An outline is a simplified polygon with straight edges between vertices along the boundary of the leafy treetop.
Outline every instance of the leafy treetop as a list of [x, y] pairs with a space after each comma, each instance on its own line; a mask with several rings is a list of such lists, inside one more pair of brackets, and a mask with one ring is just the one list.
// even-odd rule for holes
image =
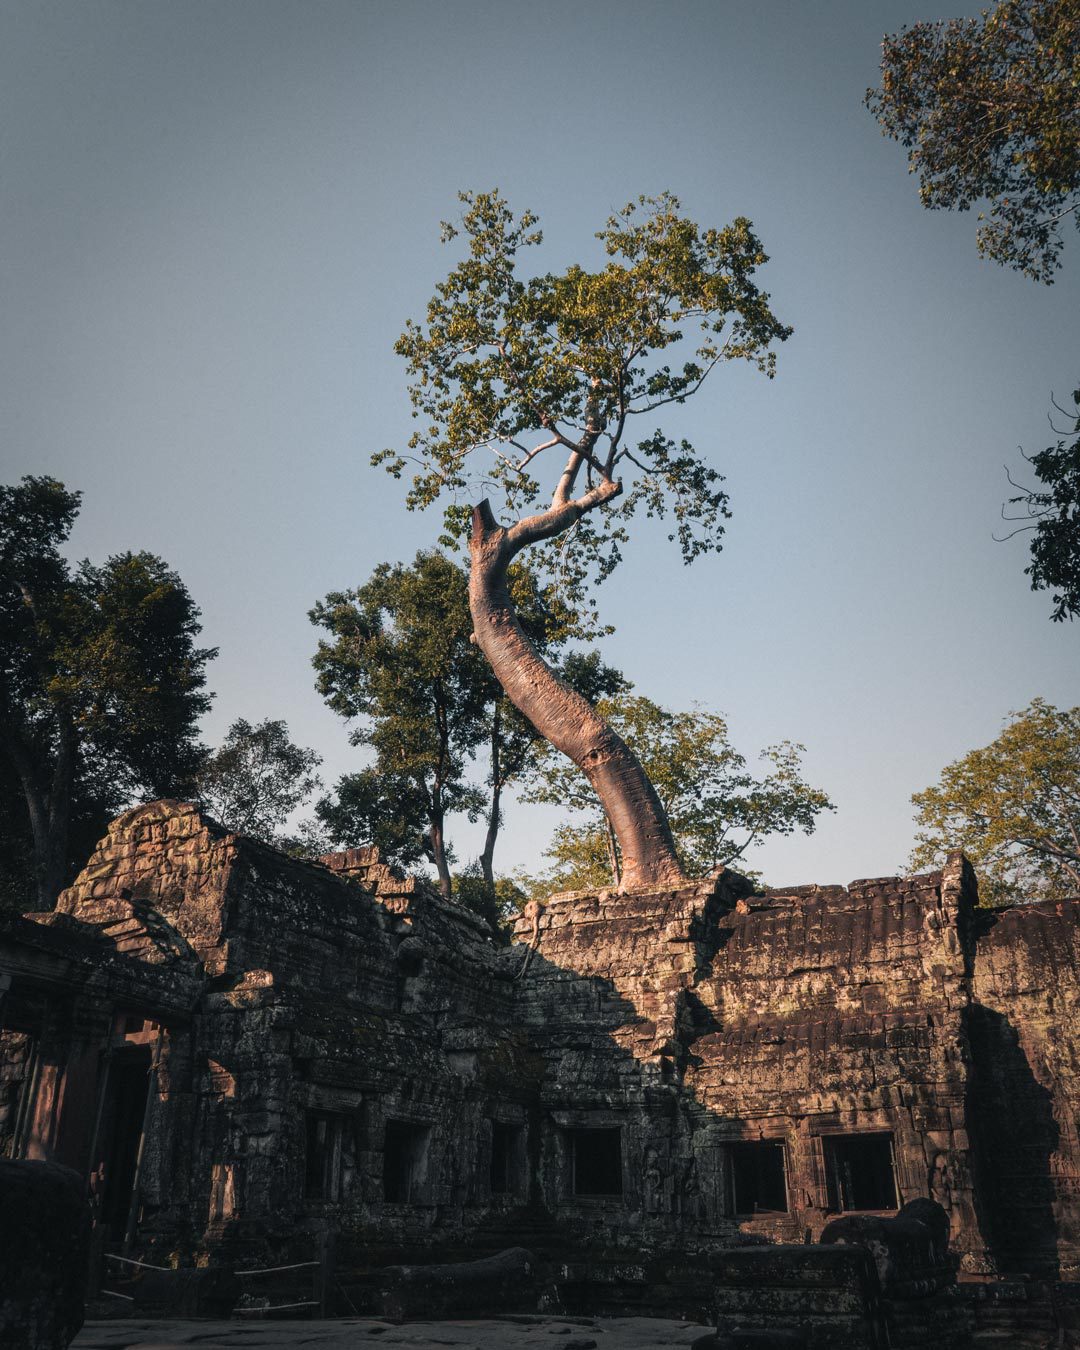
[[[309, 613], [313, 623], [329, 631], [331, 641], [320, 641], [314, 661], [318, 688], [332, 709], [353, 723], [352, 742], [374, 750], [374, 765], [338, 783], [338, 804], [320, 803], [317, 813], [336, 836], [348, 828], [350, 820], [367, 823], [369, 838], [397, 860], [408, 863], [427, 855], [435, 864], [448, 899], [451, 881], [444, 831], [446, 815], [460, 810], [474, 819], [483, 807], [483, 795], [466, 778], [467, 765], [485, 734], [490, 675], [484, 660], [469, 640], [471, 629], [464, 573], [453, 561], [435, 552], [419, 554], [413, 566], [380, 564], [366, 583], [352, 591], [330, 594]], [[414, 827], [423, 821], [421, 838]]]
[[443, 241], [465, 234], [468, 254], [437, 287], [424, 324], [409, 322], [395, 349], [407, 359], [415, 429], [406, 454], [385, 450], [372, 457], [397, 477], [416, 467], [406, 502], [412, 510], [448, 497], [445, 543], [466, 531], [471, 501], [494, 494], [512, 517], [547, 505], [553, 480], [543, 489], [540, 476], [552, 454], [578, 456], [589, 487], [629, 479], [621, 502], [612, 507], [609, 490], [600, 527], [580, 518], [576, 527], [576, 561], [562, 560], [568, 592], [593, 571], [604, 578], [618, 561], [628, 519], [638, 511], [671, 518], [685, 561], [719, 545], [728, 506], [719, 475], [686, 439], [677, 444], [657, 430], [631, 445], [627, 433], [634, 420], [692, 396], [719, 361], [743, 358], [771, 376], [775, 359], [769, 345], [791, 333], [771, 313], [768, 296], [751, 279], [767, 257], [746, 218], [719, 229], [702, 229], [682, 215], [679, 200], [669, 193], [632, 202], [597, 233], [611, 262], [596, 272], [574, 264], [562, 273], [520, 278], [517, 255], [542, 242], [536, 216], [529, 212], [516, 219], [499, 192], [459, 194], [465, 210], [459, 226], [443, 223]]
[[1080, 707], [1061, 710], [1038, 698], [1028, 708], [1014, 715], [1001, 734], [986, 747], [974, 750], [943, 769], [939, 783], [911, 797], [916, 809], [916, 841], [910, 862], [914, 868], [940, 865], [949, 849], [962, 848], [977, 868], [983, 901], [995, 905], [1023, 900], [1054, 899], [1080, 894]]
[[187, 792], [204, 753], [197, 734], [197, 720], [211, 702], [205, 691], [205, 666], [215, 651], [197, 647], [199, 612], [179, 577], [159, 558], [145, 552], [116, 554], [99, 566], [86, 561], [72, 567], [60, 551], [77, 515], [81, 496], [49, 477], [25, 477], [16, 485], [0, 487], [0, 753], [21, 790], [30, 829], [39, 904], [48, 908], [71, 872], [72, 847], [133, 799]]
[[921, 201], [928, 207], [966, 210], [980, 200], [990, 200], [989, 217], [977, 232], [980, 253], [1048, 285], [1059, 265], [1062, 221], [1080, 209], [1080, 0], [1003, 0], [980, 17], [918, 23], [883, 40], [881, 88], [867, 90], [866, 103], [886, 133], [908, 149], [910, 171], [919, 176]]
[[267, 843], [292, 845], [294, 841], [282, 837], [281, 830], [287, 819], [322, 783], [315, 771], [322, 758], [313, 750], [291, 742], [285, 721], [268, 719], [254, 725], [240, 718], [230, 726], [222, 745], [206, 759], [197, 776], [197, 794], [201, 803], [227, 828], [258, 838]]

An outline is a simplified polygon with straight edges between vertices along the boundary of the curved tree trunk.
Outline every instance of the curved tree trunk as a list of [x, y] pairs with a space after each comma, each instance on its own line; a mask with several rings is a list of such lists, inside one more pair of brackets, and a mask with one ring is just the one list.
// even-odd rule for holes
[[[486, 501], [474, 508], [470, 546], [472, 560], [469, 593], [475, 638], [508, 697], [544, 737], [582, 770], [598, 795], [619, 842], [623, 862], [621, 890], [685, 881], [665, 814], [656, 793], [635, 756], [586, 699], [561, 680], [536, 653], [517, 620], [507, 586], [507, 570], [514, 556], [530, 541], [560, 533], [581, 515], [580, 505], [563, 523], [553, 513], [507, 530], [497, 524]], [[610, 483], [599, 489], [603, 499], [617, 494], [619, 485]]]

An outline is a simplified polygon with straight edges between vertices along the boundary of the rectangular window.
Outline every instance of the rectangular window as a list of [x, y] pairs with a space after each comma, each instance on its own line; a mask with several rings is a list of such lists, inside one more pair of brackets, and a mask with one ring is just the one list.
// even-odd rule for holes
[[490, 1159], [490, 1188], [493, 1195], [516, 1194], [521, 1188], [524, 1133], [522, 1126], [492, 1122], [491, 1154]]
[[744, 1141], [729, 1145], [734, 1213], [738, 1215], [751, 1215], [761, 1212], [787, 1212], [788, 1206], [783, 1143], [770, 1141]]
[[341, 1168], [342, 1116], [330, 1112], [310, 1110], [305, 1115], [306, 1138], [305, 1161], [305, 1195], [306, 1199], [331, 1201], [339, 1199]]
[[389, 1203], [404, 1204], [417, 1203], [427, 1176], [428, 1154], [431, 1130], [429, 1126], [397, 1120], [387, 1120], [385, 1128], [383, 1170], [384, 1200]]
[[619, 1127], [571, 1129], [569, 1135], [573, 1184], [573, 1193], [578, 1196], [622, 1196], [623, 1190], [621, 1131]]
[[822, 1139], [826, 1168], [829, 1209], [833, 1212], [896, 1210], [897, 1204], [892, 1135], [888, 1133], [860, 1134], [827, 1136]]

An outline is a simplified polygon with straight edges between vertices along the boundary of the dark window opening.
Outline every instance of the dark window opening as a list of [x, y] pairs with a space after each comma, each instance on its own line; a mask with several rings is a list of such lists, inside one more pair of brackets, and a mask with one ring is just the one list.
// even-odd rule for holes
[[514, 1194], [519, 1188], [523, 1134], [522, 1126], [492, 1122], [492, 1131], [490, 1166], [490, 1188], [493, 1195]]
[[308, 1110], [305, 1117], [305, 1197], [314, 1200], [337, 1200], [339, 1196], [341, 1169], [342, 1119], [340, 1115], [324, 1111]]
[[426, 1178], [430, 1127], [409, 1122], [391, 1120], [386, 1122], [383, 1168], [384, 1200], [390, 1203], [406, 1204], [418, 1202], [420, 1190]]
[[751, 1215], [762, 1211], [787, 1212], [788, 1206], [783, 1143], [768, 1141], [749, 1141], [730, 1144], [731, 1173], [734, 1213], [738, 1215]]
[[897, 1208], [897, 1193], [895, 1180], [892, 1135], [887, 1133], [860, 1134], [823, 1138], [828, 1188], [829, 1209], [834, 1212], [893, 1210]]
[[622, 1196], [623, 1190], [621, 1128], [613, 1128], [575, 1129], [570, 1132], [572, 1160], [573, 1190], [576, 1196]]

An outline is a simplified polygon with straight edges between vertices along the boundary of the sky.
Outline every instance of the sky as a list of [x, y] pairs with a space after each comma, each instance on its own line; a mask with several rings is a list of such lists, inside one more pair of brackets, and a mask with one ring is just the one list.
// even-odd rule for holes
[[[456, 260], [437, 227], [458, 213], [457, 191], [498, 187], [516, 209], [536, 210], [546, 233], [541, 269], [596, 259], [593, 232], [629, 199], [670, 189], [703, 226], [749, 215], [771, 258], [760, 277], [793, 337], [780, 349], [775, 381], [730, 364], [663, 426], [694, 441], [725, 475], [733, 512], [723, 552], [686, 569], [661, 530], [642, 532], [598, 600], [615, 631], [602, 652], [656, 702], [721, 711], [746, 757], [785, 737], [806, 745], [805, 774], [837, 804], [813, 835], [768, 841], [750, 860], [771, 884], [843, 882], [902, 870], [913, 840], [911, 797], [1038, 695], [1062, 707], [1080, 703], [1080, 624], [1051, 624], [1049, 595], [1028, 589], [1026, 537], [999, 543], [1006, 466], [1053, 440], [1046, 412], [1080, 383], [1076, 358], [1080, 241], [1070, 230], [1057, 283], [1045, 288], [976, 256], [974, 215], [924, 211], [900, 147], [883, 138], [861, 99], [876, 78], [881, 36], [914, 21], [978, 9], [870, 0], [589, 0], [397, 0], [0, 0], [1, 482], [48, 472], [85, 495], [70, 549], [77, 558], [145, 548], [168, 559], [201, 606], [215, 700], [204, 734], [215, 743], [234, 719], [285, 718], [294, 739], [321, 752], [328, 782], [361, 764], [342, 724], [313, 689], [311, 605], [434, 543], [437, 516], [405, 512], [401, 486], [368, 463], [373, 450], [403, 445], [411, 429], [404, 366], [392, 343]], [[510, 806], [497, 866], [536, 868], [556, 817], [549, 808]], [[480, 848], [476, 830], [460, 824], [451, 832], [463, 861]]]

